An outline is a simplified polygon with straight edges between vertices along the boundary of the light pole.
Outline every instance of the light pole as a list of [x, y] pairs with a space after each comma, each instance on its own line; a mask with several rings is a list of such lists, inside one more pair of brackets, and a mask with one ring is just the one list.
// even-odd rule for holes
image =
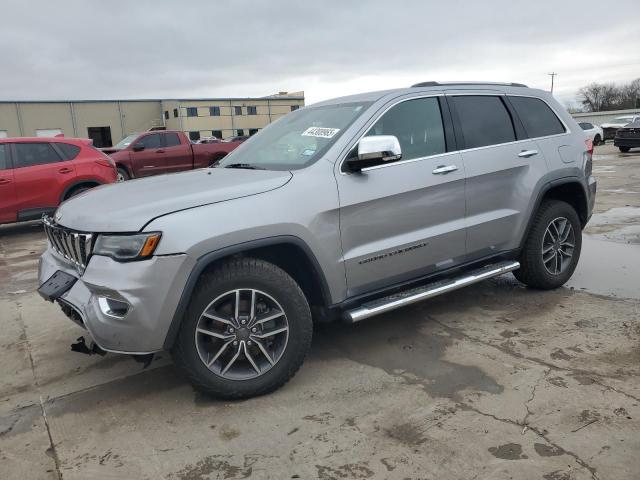
[[551, 94], [553, 94], [554, 86], [554, 78], [557, 74], [556, 72], [552, 72], [547, 75], [551, 76], [551, 91], [550, 89]]

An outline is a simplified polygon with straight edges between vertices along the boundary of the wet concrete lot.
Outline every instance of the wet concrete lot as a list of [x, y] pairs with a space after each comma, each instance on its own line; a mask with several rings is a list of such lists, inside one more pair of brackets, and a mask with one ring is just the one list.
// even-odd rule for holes
[[620, 154], [610, 146], [597, 147], [595, 165], [600, 187], [595, 216], [588, 227], [581, 264], [569, 287], [545, 293], [526, 289], [509, 275], [351, 326], [335, 325], [316, 329], [312, 352], [296, 378], [275, 394], [240, 402], [219, 402], [195, 393], [173, 368], [167, 354], [155, 359], [147, 371], [128, 357], [112, 355], [91, 357], [70, 352], [69, 345], [84, 332], [36, 295], [36, 261], [46, 242], [38, 224], [0, 226], [0, 479], [264, 479], [366, 479], [638, 479], [640, 465], [640, 153]]

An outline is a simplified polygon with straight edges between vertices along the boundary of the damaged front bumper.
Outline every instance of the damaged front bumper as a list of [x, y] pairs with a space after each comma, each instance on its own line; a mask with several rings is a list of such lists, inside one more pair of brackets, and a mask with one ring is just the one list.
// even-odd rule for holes
[[99, 348], [108, 352], [145, 355], [162, 350], [168, 329], [188, 276], [195, 263], [189, 256], [183, 254], [153, 257], [148, 260], [122, 263], [105, 256], [93, 255], [82, 275], [65, 259], [49, 248], [43, 254], [39, 263], [39, 280], [42, 285], [58, 271], [62, 271], [77, 278], [72, 287], [56, 299], [68, 317], [86, 329]]

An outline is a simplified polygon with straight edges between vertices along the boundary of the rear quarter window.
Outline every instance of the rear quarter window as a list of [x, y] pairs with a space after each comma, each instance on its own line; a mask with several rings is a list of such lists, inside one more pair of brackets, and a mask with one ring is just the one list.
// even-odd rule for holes
[[64, 160], [71, 160], [77, 157], [81, 149], [76, 145], [65, 143], [60, 142], [60, 143], [56, 142], [55, 145], [60, 151]]
[[564, 133], [566, 130], [564, 126], [557, 116], [545, 102], [537, 98], [529, 97], [509, 96], [509, 99], [522, 123], [529, 138], [540, 137]]

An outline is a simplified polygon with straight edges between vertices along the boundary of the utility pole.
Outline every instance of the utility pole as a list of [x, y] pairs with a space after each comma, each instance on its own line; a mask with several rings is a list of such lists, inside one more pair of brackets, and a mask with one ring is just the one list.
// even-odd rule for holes
[[550, 89], [551, 94], [553, 94], [554, 86], [554, 78], [557, 74], [556, 72], [552, 72], [547, 75], [551, 76], [551, 91]]

